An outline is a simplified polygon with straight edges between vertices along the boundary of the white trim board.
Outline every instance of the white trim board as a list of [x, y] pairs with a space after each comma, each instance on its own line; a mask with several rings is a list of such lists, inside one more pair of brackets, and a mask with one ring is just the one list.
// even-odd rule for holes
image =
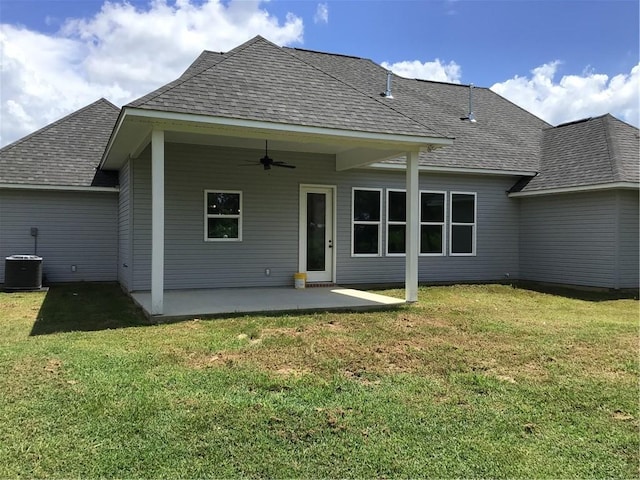
[[575, 193], [602, 190], [625, 189], [640, 190], [640, 184], [632, 182], [612, 182], [610, 183], [581, 186], [571, 187], [563, 187], [541, 190], [537, 190], [525, 192], [515, 192], [507, 194], [510, 197], [525, 197], [547, 195], [566, 193]]
[[[534, 171], [506, 170], [497, 170], [477, 168], [457, 167], [441, 167], [435, 166], [423, 165], [418, 167], [420, 172], [437, 172], [459, 174], [472, 174], [487, 175], [510, 176], [536, 176], [538, 172]], [[388, 170], [399, 170], [403, 171], [407, 168], [405, 164], [393, 163], [383, 163], [377, 162], [361, 168]]]
[[199, 114], [170, 112], [124, 107], [124, 116], [134, 116], [162, 120], [186, 122], [253, 129], [259, 129], [289, 133], [295, 133], [352, 138], [367, 140], [380, 140], [386, 142], [393, 142], [424, 145], [448, 145], [453, 144], [453, 139], [446, 137], [425, 136], [405, 134], [396, 134], [343, 129], [269, 122], [253, 120], [211, 116]]
[[0, 183], [0, 189], [10, 189], [33, 190], [60, 191], [89, 192], [115, 193], [119, 192], [119, 187], [102, 187], [80, 186], [47, 185], [29, 184], [12, 184]]

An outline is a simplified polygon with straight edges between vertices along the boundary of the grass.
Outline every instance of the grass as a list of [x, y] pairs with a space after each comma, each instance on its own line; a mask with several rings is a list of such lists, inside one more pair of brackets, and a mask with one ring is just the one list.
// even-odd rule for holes
[[[629, 300], [588, 301], [501, 286], [461, 286], [421, 288], [419, 304], [391, 312], [335, 313], [190, 321], [150, 326], [114, 285], [71, 285], [52, 288], [48, 293], [0, 293], [0, 477], [436, 477], [637, 478], [639, 473], [638, 340], [638, 301]], [[391, 290], [382, 293], [402, 297], [403, 291]]]

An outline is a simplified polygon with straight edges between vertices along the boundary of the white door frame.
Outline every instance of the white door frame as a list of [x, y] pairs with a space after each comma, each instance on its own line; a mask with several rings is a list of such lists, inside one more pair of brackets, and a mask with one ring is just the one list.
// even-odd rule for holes
[[[337, 217], [336, 213], [337, 207], [336, 185], [330, 185], [300, 184], [299, 203], [299, 264], [298, 271], [307, 273], [307, 281], [312, 282], [336, 282], [336, 251], [337, 245], [336, 241]], [[306, 267], [307, 261], [307, 235], [306, 231], [307, 193], [324, 193], [329, 196], [327, 206], [331, 217], [327, 223], [326, 236], [327, 244], [325, 251], [326, 264], [328, 268], [326, 272], [326, 276], [322, 276], [323, 272], [316, 272], [321, 275], [318, 275], [314, 272], [307, 272]]]

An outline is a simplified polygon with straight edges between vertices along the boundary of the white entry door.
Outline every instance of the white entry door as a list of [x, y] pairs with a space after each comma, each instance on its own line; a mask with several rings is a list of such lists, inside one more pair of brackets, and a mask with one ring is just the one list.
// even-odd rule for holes
[[300, 260], [299, 271], [307, 273], [307, 282], [334, 282], [334, 187], [303, 185], [301, 189], [300, 202], [300, 249], [299, 256]]

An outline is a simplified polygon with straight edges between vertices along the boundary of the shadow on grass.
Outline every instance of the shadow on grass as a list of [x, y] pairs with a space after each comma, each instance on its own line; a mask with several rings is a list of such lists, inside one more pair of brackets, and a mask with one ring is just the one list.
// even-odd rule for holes
[[94, 331], [146, 325], [150, 324], [141, 311], [128, 296], [124, 294], [118, 285], [114, 283], [77, 283], [73, 284], [61, 284], [50, 287], [41, 306], [30, 334], [34, 336], [61, 332], [80, 331]]
[[600, 289], [576, 288], [567, 287], [558, 285], [544, 284], [533, 282], [520, 281], [514, 284], [515, 287], [547, 294], [555, 295], [578, 300], [594, 302], [628, 299], [639, 300], [639, 291], [635, 289], [606, 290]]

